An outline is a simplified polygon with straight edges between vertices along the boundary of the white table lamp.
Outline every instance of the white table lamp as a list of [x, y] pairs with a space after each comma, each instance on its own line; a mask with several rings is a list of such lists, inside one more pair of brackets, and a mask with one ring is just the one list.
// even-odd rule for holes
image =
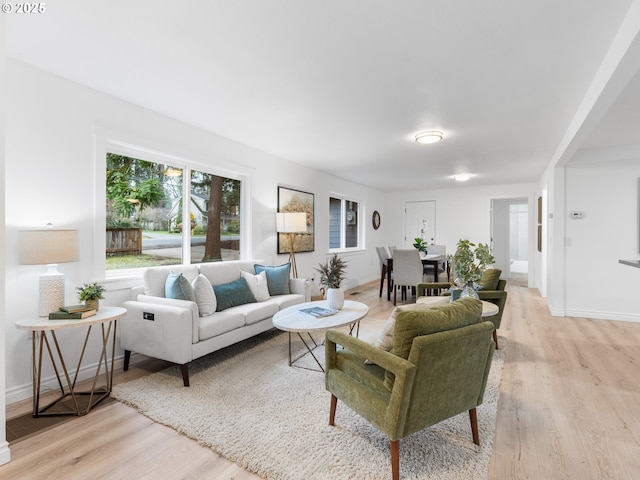
[[57, 270], [57, 264], [78, 261], [78, 230], [26, 230], [19, 232], [20, 264], [31, 265], [47, 265], [47, 271], [40, 275], [39, 284], [39, 316], [47, 316], [50, 312], [55, 311], [64, 305], [65, 297], [64, 274]]
[[278, 212], [276, 215], [276, 231], [279, 233], [285, 233], [288, 235], [290, 252], [289, 259], [291, 263], [291, 270], [293, 278], [297, 278], [297, 268], [295, 258], [295, 239], [298, 233], [303, 233], [307, 231], [307, 215], [303, 212]]

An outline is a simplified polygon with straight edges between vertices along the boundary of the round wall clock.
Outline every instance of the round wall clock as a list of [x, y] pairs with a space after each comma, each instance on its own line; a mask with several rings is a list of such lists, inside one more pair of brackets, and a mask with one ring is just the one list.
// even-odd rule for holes
[[373, 228], [376, 230], [380, 227], [380, 215], [378, 211], [377, 210], [373, 212], [372, 219]]

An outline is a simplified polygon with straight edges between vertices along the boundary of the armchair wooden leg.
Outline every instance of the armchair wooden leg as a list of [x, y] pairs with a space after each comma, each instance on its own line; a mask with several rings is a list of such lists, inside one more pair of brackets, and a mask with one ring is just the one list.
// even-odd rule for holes
[[469, 410], [469, 413], [472, 432], [473, 440], [474, 444], [479, 445], [480, 445], [478, 426], [477, 419], [477, 413], [476, 408], [473, 408]]
[[336, 396], [332, 394], [331, 397], [330, 413], [329, 424], [330, 426], [334, 426], [335, 422], [335, 416], [337, 404], [337, 398]]
[[498, 350], [498, 344], [497, 329], [494, 329], [493, 332], [493, 337], [495, 344], [495, 349]]
[[399, 440], [390, 441], [391, 458], [392, 472], [392, 480], [399, 480], [400, 477], [399, 472], [400, 468], [399, 463]]

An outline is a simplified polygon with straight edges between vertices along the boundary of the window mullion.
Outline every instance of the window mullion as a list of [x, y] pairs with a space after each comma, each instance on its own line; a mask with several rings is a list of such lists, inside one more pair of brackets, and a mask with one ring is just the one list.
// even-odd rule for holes
[[340, 227], [341, 235], [341, 248], [343, 251], [346, 247], [346, 201], [344, 197], [341, 200], [341, 229]]
[[182, 204], [182, 264], [191, 264], [191, 221], [190, 217], [191, 173], [191, 168], [184, 166], [183, 169], [182, 194], [183, 201]]

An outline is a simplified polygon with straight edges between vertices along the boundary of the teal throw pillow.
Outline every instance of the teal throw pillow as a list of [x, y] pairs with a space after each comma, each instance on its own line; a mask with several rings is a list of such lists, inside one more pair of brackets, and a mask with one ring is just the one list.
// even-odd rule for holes
[[256, 264], [254, 266], [256, 274], [260, 274], [263, 270], [266, 274], [267, 280], [267, 284], [270, 296], [288, 294], [290, 294], [289, 282], [291, 263], [287, 263], [279, 266], [265, 266]]
[[213, 285], [213, 288], [217, 302], [216, 311], [219, 312], [232, 307], [249, 303], [255, 303], [256, 300], [247, 283], [244, 278], [239, 278], [239, 279], [225, 284]]
[[186, 300], [195, 302], [195, 294], [191, 283], [181, 274], [176, 274], [170, 273], [165, 282], [165, 298]]

